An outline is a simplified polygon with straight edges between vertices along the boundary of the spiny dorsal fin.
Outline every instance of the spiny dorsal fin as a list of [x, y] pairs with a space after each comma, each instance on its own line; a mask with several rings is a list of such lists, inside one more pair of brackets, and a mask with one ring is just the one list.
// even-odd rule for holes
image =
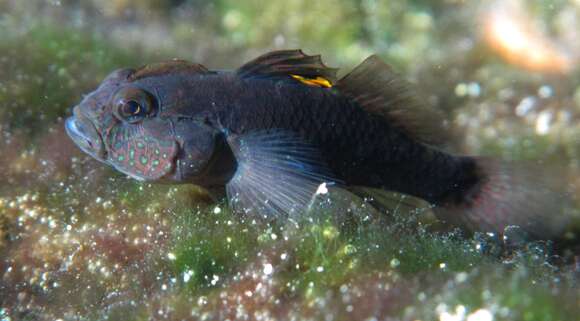
[[129, 81], [134, 81], [140, 79], [172, 73], [180, 72], [189, 73], [197, 73], [201, 74], [212, 73], [206, 67], [200, 64], [196, 64], [183, 60], [174, 59], [169, 61], [147, 65], [143, 66], [136, 70], [133, 74], [129, 76]]
[[337, 69], [327, 67], [322, 61], [320, 55], [309, 56], [305, 54], [300, 50], [283, 50], [267, 53], [245, 64], [237, 70], [237, 74], [242, 78], [261, 77], [283, 78], [285, 79], [290, 78], [311, 86], [330, 87], [336, 82], [336, 75]]
[[449, 141], [451, 135], [448, 129], [448, 125], [441, 112], [425, 105], [411, 88], [410, 84], [395, 73], [389, 65], [385, 63], [376, 55], [372, 55], [364, 61], [347, 75], [340, 79], [335, 87], [339, 92], [355, 101], [367, 112], [382, 116], [412, 137], [418, 141], [432, 145], [443, 145]]

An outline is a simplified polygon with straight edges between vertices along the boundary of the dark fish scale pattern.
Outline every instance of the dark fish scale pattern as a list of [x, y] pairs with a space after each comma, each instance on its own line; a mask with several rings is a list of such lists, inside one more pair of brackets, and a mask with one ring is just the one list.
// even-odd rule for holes
[[[263, 91], [270, 101], [261, 101], [274, 106], [284, 106], [274, 109], [262, 104], [262, 109], [273, 111], [276, 118], [273, 128], [285, 128], [303, 133], [305, 137], [321, 148], [331, 169], [342, 179], [352, 185], [361, 185], [377, 187], [400, 191], [419, 196], [430, 201], [435, 201], [456, 184], [455, 180], [462, 177], [454, 156], [442, 153], [420, 143], [384, 120], [381, 116], [369, 113], [356, 103], [334, 90], [306, 86], [299, 84], [278, 85], [278, 95], [268, 95], [267, 84], [253, 84], [249, 81], [244, 91]], [[302, 116], [302, 122], [294, 122], [294, 115]], [[239, 118], [255, 119], [250, 113]], [[263, 124], [253, 124], [252, 128], [262, 128]], [[341, 133], [336, 135], [337, 127]], [[252, 114], [258, 113], [254, 110]]]
[[[301, 134], [307, 140], [321, 148], [329, 166], [340, 178], [352, 184], [371, 184], [377, 187], [390, 187], [394, 189], [407, 184], [408, 178], [404, 177], [398, 178], [395, 173], [406, 173], [406, 169], [399, 167], [411, 164], [421, 169], [426, 164], [413, 164], [424, 158], [422, 153], [427, 153], [426, 148], [407, 138], [377, 116], [366, 113], [362, 108], [333, 90], [306, 86], [282, 81], [277, 82], [258, 80], [232, 80], [227, 86], [239, 87], [235, 92], [240, 93], [235, 102], [231, 102], [227, 99], [217, 105], [223, 110], [219, 113], [223, 118], [219, 121], [234, 133], [241, 134], [264, 129], [284, 129]], [[405, 189], [414, 190], [418, 186], [404, 186]], [[387, 168], [389, 164], [393, 164], [392, 168]], [[430, 171], [426, 168], [422, 173]], [[448, 174], [440, 170], [443, 175]]]

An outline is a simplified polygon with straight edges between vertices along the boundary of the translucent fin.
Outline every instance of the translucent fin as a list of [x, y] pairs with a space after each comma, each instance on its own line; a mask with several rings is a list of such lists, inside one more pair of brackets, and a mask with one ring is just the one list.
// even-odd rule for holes
[[452, 135], [448, 127], [448, 123], [444, 118], [442, 112], [424, 105], [416, 93], [411, 90], [411, 85], [394, 72], [390, 66], [385, 63], [377, 56], [373, 54], [348, 74], [338, 81], [335, 87], [339, 92], [355, 101], [366, 111], [383, 117], [418, 141], [432, 145], [443, 145], [450, 141]]
[[238, 167], [234, 176], [226, 186], [226, 190], [229, 202], [233, 209], [238, 212], [259, 214], [265, 216], [295, 215], [304, 213], [320, 185], [325, 182], [332, 184], [337, 181], [330, 170], [326, 166], [317, 149], [294, 134], [278, 131], [273, 132], [261, 131], [259, 132], [228, 138], [229, 143], [238, 162]]
[[361, 186], [349, 186], [348, 190], [363, 199], [375, 208], [382, 212], [391, 213], [408, 213], [412, 211], [416, 213], [422, 212], [431, 209], [433, 206], [424, 201], [415, 197], [391, 191], [380, 189]]
[[571, 202], [570, 196], [566, 191], [565, 176], [552, 169], [532, 164], [521, 164], [505, 162], [484, 158], [476, 158], [481, 177], [481, 182], [475, 185], [471, 190], [467, 191], [461, 200], [444, 203], [435, 208], [435, 214], [444, 221], [476, 231], [494, 232], [503, 235], [504, 231], [511, 226], [518, 226], [533, 239], [548, 239], [562, 235], [571, 217], [567, 211]]
[[129, 76], [129, 81], [134, 81], [140, 79], [156, 76], [173, 73], [179, 72], [199, 74], [213, 73], [204, 66], [200, 64], [193, 63], [183, 60], [176, 60], [178, 59], [164, 62], [142, 66]]
[[274, 51], [263, 55], [245, 64], [237, 70], [237, 74], [243, 78], [256, 77], [269, 77], [295, 80], [308, 85], [323, 87], [331, 87], [336, 81], [336, 75], [337, 69], [327, 67], [322, 61], [320, 55], [309, 56], [305, 54], [300, 50], [283, 50], [279, 51]]

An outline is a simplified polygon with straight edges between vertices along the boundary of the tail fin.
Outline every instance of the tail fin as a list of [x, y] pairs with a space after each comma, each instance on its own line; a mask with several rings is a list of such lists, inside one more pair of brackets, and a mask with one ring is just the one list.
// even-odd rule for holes
[[479, 180], [472, 188], [466, 191], [460, 201], [443, 202], [434, 210], [437, 217], [449, 223], [455, 224], [473, 231], [495, 232], [501, 235], [508, 226], [518, 226], [526, 232], [531, 239], [547, 239], [562, 235], [570, 219], [570, 215], [565, 212], [572, 200], [566, 191], [565, 174], [533, 164], [504, 162], [485, 158], [475, 158]]

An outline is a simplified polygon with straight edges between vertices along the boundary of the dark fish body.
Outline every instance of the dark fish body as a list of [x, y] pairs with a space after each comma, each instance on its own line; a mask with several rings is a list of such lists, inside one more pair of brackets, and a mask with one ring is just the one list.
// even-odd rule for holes
[[[187, 116], [206, 115], [208, 121], [234, 134], [241, 135], [261, 130], [285, 130], [298, 134], [307, 141], [320, 148], [323, 158], [337, 178], [348, 184], [388, 189], [416, 196], [432, 202], [436, 202], [452, 195], [455, 190], [467, 188], [474, 183], [474, 163], [468, 158], [453, 156], [414, 141], [382, 117], [365, 112], [361, 107], [338, 92], [318, 87], [308, 87], [298, 84], [260, 79], [241, 79], [229, 73], [197, 78], [189, 83], [182, 114], [191, 113]], [[196, 110], [196, 106], [212, 106], [203, 110]]]
[[335, 79], [335, 70], [325, 66], [318, 56], [308, 56], [299, 51], [288, 50], [266, 54], [231, 72], [212, 71], [200, 65], [177, 61], [143, 67], [137, 70], [125, 69], [112, 74], [74, 109], [74, 116], [67, 120], [67, 131], [81, 149], [98, 159], [137, 179], [197, 184], [212, 190], [225, 190], [234, 209], [272, 215], [303, 212], [320, 184], [331, 182], [362, 196], [359, 187], [410, 194], [434, 204], [439, 217], [451, 223], [471, 229], [498, 232], [511, 225], [520, 225], [536, 238], [545, 238], [559, 233], [565, 224], [560, 216], [553, 213], [559, 195], [548, 188], [548, 179], [526, 167], [489, 159], [448, 154], [440, 148], [446, 137], [445, 122], [436, 111], [424, 106], [409, 89], [407, 84], [376, 56], [372, 56], [340, 80]]

